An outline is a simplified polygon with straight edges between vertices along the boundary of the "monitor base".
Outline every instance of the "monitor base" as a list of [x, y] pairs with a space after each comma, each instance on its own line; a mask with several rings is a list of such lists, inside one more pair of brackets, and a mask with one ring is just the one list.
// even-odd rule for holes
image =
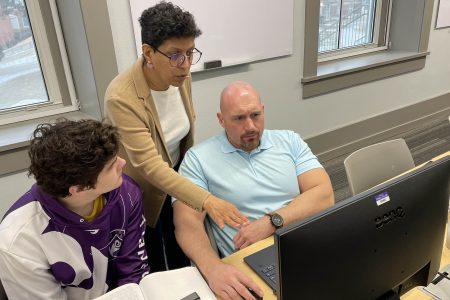
[[376, 300], [400, 300], [400, 297], [398, 293], [392, 290], [384, 294]]

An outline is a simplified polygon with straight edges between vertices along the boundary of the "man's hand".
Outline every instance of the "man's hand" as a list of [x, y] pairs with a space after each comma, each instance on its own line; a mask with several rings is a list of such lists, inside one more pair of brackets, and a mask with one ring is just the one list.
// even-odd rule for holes
[[247, 217], [240, 212], [234, 205], [215, 196], [211, 194], [204, 202], [203, 207], [209, 215], [220, 228], [223, 229], [225, 223], [233, 227], [237, 228], [244, 224], [248, 223]]
[[264, 216], [259, 219], [243, 226], [234, 237], [233, 240], [236, 250], [242, 249], [260, 240], [264, 239], [273, 234], [275, 228], [270, 221], [270, 219], [268, 216]]
[[252, 300], [256, 299], [251, 294], [248, 289], [249, 288], [253, 289], [259, 296], [263, 297], [263, 292], [255, 282], [254, 282], [240, 270], [233, 266], [221, 262], [208, 269], [210, 270], [205, 276], [212, 291], [223, 300], [242, 300], [240, 299]]

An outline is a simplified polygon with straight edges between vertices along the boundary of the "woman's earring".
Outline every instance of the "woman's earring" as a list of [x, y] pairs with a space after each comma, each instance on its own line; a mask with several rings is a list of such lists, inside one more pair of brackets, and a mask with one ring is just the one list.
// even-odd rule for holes
[[146, 64], [149, 69], [152, 69], [153, 68], [153, 64], [149, 61], [148, 60], [147, 64]]

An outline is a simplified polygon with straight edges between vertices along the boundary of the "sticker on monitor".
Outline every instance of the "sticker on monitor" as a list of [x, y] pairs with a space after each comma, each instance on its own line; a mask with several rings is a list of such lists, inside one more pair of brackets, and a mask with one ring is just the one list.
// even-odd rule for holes
[[390, 198], [387, 192], [382, 192], [384, 193], [381, 193], [375, 196], [375, 199], [378, 206], [379, 206], [390, 201]]

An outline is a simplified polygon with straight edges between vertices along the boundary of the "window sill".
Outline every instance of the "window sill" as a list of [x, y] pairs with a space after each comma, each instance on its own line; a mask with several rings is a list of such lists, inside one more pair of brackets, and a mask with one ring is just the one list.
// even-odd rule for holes
[[10, 173], [26, 170], [29, 164], [28, 154], [27, 152], [31, 137], [34, 130], [38, 124], [54, 120], [59, 117], [63, 117], [74, 120], [85, 119], [91, 119], [93, 117], [78, 111], [74, 112], [68, 113], [30, 120], [22, 122], [5, 125], [0, 126], [0, 176]]
[[330, 61], [319, 64], [317, 68], [317, 75], [302, 78], [303, 90], [303, 98], [311, 97], [353, 86], [397, 75], [421, 69], [424, 67], [426, 56], [430, 53], [426, 52], [417, 53], [417, 52], [396, 51], [390, 50], [363, 56], [348, 58], [336, 61]]

